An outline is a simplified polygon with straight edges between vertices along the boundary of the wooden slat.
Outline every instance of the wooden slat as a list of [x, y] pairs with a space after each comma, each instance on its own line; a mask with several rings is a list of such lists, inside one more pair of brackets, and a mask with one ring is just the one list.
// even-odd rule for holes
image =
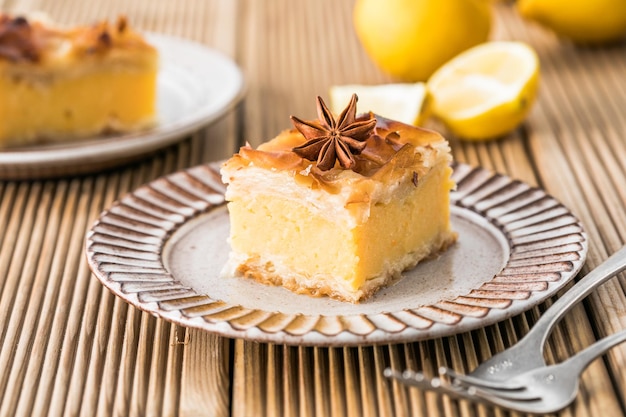
[[316, 391], [313, 384], [315, 379], [316, 369], [311, 366], [314, 361], [314, 353], [312, 348], [302, 347], [298, 347], [298, 354], [297, 363], [295, 366], [298, 372], [297, 388], [298, 408], [296, 415], [304, 417], [311, 417], [315, 416], [316, 407], [315, 406], [315, 397]]
[[180, 375], [181, 395], [179, 402], [179, 412], [182, 417], [202, 415], [204, 413], [218, 417], [230, 415], [229, 383], [230, 379], [230, 341], [196, 330], [188, 330], [184, 333], [180, 328], [178, 338], [182, 333], [187, 337], [177, 342], [184, 345], [184, 357], [182, 374]]
[[329, 379], [328, 358], [328, 349], [320, 348], [313, 348], [313, 369], [315, 369], [314, 378], [314, 386], [315, 400], [314, 404], [315, 408], [315, 415], [318, 417], [333, 415], [331, 412], [332, 392], [330, 389]]
[[235, 341], [234, 368], [234, 379], [231, 411], [233, 416], [245, 416], [257, 413], [265, 413], [266, 407], [266, 388], [262, 382], [265, 376], [267, 363], [266, 352], [262, 351], [267, 348], [257, 343], [238, 340]]

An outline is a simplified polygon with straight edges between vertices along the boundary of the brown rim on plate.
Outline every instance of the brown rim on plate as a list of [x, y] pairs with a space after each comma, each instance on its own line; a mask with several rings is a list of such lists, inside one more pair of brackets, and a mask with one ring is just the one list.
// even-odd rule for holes
[[[127, 195], [102, 214], [87, 235], [86, 248], [89, 265], [96, 277], [114, 293], [133, 305], [156, 316], [185, 326], [203, 329], [223, 336], [283, 344], [334, 346], [405, 342], [452, 335], [494, 323], [522, 312], [551, 296], [577, 274], [584, 264], [587, 252], [587, 238], [580, 221], [563, 205], [540, 189], [491, 171], [455, 162], [453, 178], [459, 186], [451, 194], [453, 216], [459, 227], [468, 227], [472, 234], [477, 230], [492, 240], [502, 261], [492, 273], [476, 259], [477, 265], [465, 267], [462, 252], [478, 249], [470, 247], [481, 239], [469, 235], [465, 242], [462, 235], [456, 251], [429, 265], [415, 267], [437, 273], [438, 262], [447, 263], [456, 277], [447, 286], [433, 289], [435, 295], [445, 290], [454, 295], [420, 301], [421, 294], [417, 293], [398, 301], [398, 293], [406, 293], [406, 288], [384, 290], [370, 303], [353, 305], [292, 294], [281, 288], [270, 288], [247, 280], [219, 278], [220, 257], [201, 265], [211, 254], [198, 254], [177, 261], [182, 267], [173, 268], [178, 249], [187, 238], [187, 252], [203, 240], [220, 239], [210, 244], [227, 253], [226, 229], [215, 232], [213, 226], [228, 223], [224, 200], [224, 188], [217, 163], [195, 167], [160, 178]], [[470, 274], [473, 267], [474, 273], [485, 275], [467, 288], [463, 287], [464, 273]], [[212, 280], [205, 286], [187, 277], [187, 270], [203, 279]], [[399, 285], [410, 285], [413, 280], [404, 278]], [[223, 291], [218, 291], [220, 286], [232, 286]], [[289, 306], [289, 297], [298, 297]]]

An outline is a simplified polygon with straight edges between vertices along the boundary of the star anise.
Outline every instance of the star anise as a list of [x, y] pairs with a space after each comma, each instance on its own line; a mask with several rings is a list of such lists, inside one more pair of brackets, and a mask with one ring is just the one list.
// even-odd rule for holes
[[357, 95], [353, 94], [348, 105], [336, 120], [319, 95], [317, 99], [317, 105], [318, 121], [304, 121], [294, 116], [290, 116], [295, 127], [307, 140], [303, 145], [293, 148], [293, 152], [305, 159], [317, 162], [317, 167], [321, 170], [325, 171], [333, 168], [337, 159], [343, 169], [351, 169], [356, 164], [354, 156], [360, 153], [366, 146], [366, 140], [372, 133], [376, 124], [376, 119], [371, 115], [366, 119], [356, 120], [356, 103], [358, 99]]

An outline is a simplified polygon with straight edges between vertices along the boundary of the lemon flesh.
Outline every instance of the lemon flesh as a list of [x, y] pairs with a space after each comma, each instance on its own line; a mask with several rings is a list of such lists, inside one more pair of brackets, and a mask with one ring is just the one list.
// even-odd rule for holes
[[518, 0], [517, 7], [521, 15], [529, 20], [533, 20], [548, 28], [552, 29], [556, 34], [570, 39], [576, 43], [585, 44], [598, 44], [616, 41], [626, 36], [626, 0]]
[[462, 139], [481, 140], [497, 138], [515, 129], [527, 116], [535, 99], [538, 86], [539, 72], [539, 60], [532, 47], [520, 42], [489, 42], [467, 50], [445, 64], [428, 80], [427, 87], [430, 94], [432, 113], [444, 122], [455, 135]]
[[427, 118], [424, 104], [426, 95], [426, 87], [424, 82], [412, 83], [385, 84], [379, 85], [351, 85], [331, 86], [330, 91], [330, 108], [333, 113], [338, 114], [344, 109], [349, 102], [352, 94], [357, 94], [358, 98], [357, 105], [357, 113], [372, 112], [381, 116], [408, 124], [418, 125]]
[[400, 80], [408, 82], [425, 81], [437, 68], [462, 51], [487, 40], [491, 29], [492, 18], [490, 1], [483, 0], [357, 0], [353, 10], [353, 20], [356, 33], [367, 54], [382, 70]]

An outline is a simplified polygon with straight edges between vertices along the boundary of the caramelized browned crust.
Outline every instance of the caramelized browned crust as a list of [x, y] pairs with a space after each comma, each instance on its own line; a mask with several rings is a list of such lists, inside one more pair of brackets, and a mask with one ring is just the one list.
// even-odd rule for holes
[[14, 62], [23, 61], [28, 61], [35, 62], [39, 60], [40, 54], [40, 48], [36, 41], [36, 37], [33, 32], [33, 28], [24, 17], [19, 17], [13, 18], [6, 15], [0, 15], [0, 58]]
[[[417, 177], [422, 177], [441, 157], [449, 159], [449, 144], [440, 134], [430, 130], [387, 119], [373, 114], [377, 122], [373, 133], [366, 141], [366, 146], [360, 154], [354, 155], [355, 165], [351, 170], [362, 179], [370, 179], [387, 183], [405, 175], [408, 169], [412, 170]], [[327, 171], [320, 170], [315, 163], [296, 154], [292, 149], [305, 143], [305, 137], [296, 129], [284, 131], [271, 141], [260, 145], [257, 150], [247, 146], [240, 148], [239, 152], [224, 163], [223, 170], [226, 174], [225, 181], [230, 182], [227, 174], [252, 165], [263, 169], [291, 172], [297, 183], [311, 183], [311, 188], [322, 188], [335, 193], [336, 184], [345, 176], [346, 170], [336, 167]]]
[[125, 17], [119, 17], [116, 22], [112, 24], [107, 21], [102, 21], [90, 26], [81, 26], [69, 29], [64, 29], [51, 26], [39, 21], [31, 21], [25, 17], [0, 14], [0, 63], [43, 65], [56, 63], [60, 61], [71, 61], [75, 59], [87, 59], [91, 57], [97, 58], [106, 56], [115, 51], [134, 50], [156, 53], [153, 47], [146, 43], [142, 36], [130, 28]]

